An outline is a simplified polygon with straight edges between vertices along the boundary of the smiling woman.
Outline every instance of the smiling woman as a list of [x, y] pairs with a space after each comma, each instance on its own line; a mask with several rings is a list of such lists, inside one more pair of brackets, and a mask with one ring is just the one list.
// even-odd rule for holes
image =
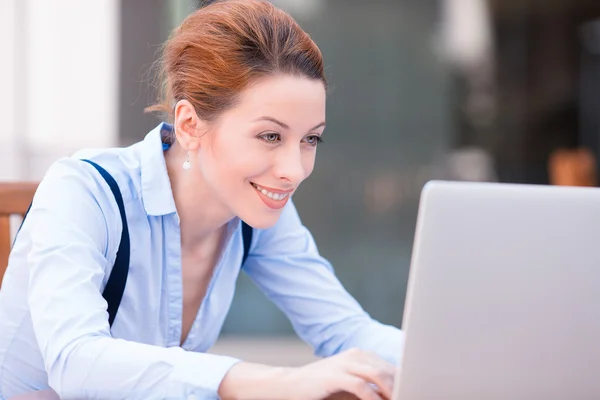
[[[363, 400], [374, 400], [391, 397], [394, 366], [401, 354], [402, 331], [373, 320], [342, 287], [329, 263], [319, 254], [311, 234], [302, 224], [291, 197], [313, 170], [317, 147], [325, 128], [326, 87], [320, 51], [310, 37], [285, 13], [263, 0], [225, 0], [209, 5], [190, 15], [166, 42], [160, 68], [164, 91], [162, 101], [148, 111], [166, 111], [168, 119], [149, 133], [143, 141], [126, 148], [83, 150], [52, 165], [41, 184], [14, 245], [0, 295], [0, 398], [7, 398], [33, 390], [53, 390], [62, 398], [146, 398], [297, 399], [316, 400], [345, 391]], [[248, 274], [261, 290], [286, 313], [299, 336], [313, 347], [316, 355], [327, 358], [296, 369], [252, 364], [237, 359], [207, 353], [218, 336], [230, 306], [240, 270]]]

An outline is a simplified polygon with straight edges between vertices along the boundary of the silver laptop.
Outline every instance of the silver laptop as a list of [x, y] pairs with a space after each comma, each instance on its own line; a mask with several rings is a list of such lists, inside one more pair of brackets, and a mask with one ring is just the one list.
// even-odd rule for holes
[[446, 182], [428, 182], [422, 192], [403, 321], [406, 336], [405, 349], [397, 371], [394, 400], [436, 399], [486, 400], [499, 399], [551, 400], [556, 399], [600, 399], [600, 189], [507, 184]]

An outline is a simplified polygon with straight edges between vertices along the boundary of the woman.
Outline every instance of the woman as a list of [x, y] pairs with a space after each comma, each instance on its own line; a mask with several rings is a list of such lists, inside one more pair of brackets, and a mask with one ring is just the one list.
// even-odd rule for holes
[[[327, 261], [320, 256], [310, 234], [301, 223], [291, 199], [294, 192], [313, 170], [317, 145], [325, 128], [326, 84], [320, 50], [291, 17], [262, 0], [233, 0], [214, 3], [190, 15], [166, 42], [162, 62], [164, 101], [150, 110], [166, 110], [173, 124], [161, 123], [143, 141], [127, 148], [84, 151], [55, 163], [44, 178], [16, 240], [0, 294], [0, 397], [5, 398], [36, 390], [52, 389], [62, 398], [91, 398], [322, 399], [344, 390], [363, 400], [390, 398], [394, 368], [401, 351], [402, 331], [373, 321], [341, 286]], [[241, 263], [245, 272], [289, 317], [297, 333], [324, 359], [299, 368], [270, 367], [205, 353], [215, 342], [230, 305]], [[244, 230], [242, 220], [254, 229]]]

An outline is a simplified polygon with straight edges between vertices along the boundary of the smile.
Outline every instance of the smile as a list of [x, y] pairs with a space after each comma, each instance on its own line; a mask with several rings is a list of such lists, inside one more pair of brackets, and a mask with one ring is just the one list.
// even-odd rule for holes
[[254, 188], [262, 194], [270, 199], [277, 201], [282, 201], [288, 198], [290, 193], [291, 192], [283, 193], [276, 193], [268, 190], [254, 183], [251, 183]]

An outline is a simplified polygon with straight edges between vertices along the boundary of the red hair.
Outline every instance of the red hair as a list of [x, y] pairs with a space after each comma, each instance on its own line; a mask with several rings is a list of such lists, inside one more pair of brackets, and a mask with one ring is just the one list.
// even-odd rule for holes
[[213, 3], [192, 13], [173, 32], [164, 46], [162, 57], [159, 61], [162, 90], [160, 102], [146, 109], [146, 111], [164, 111], [171, 121], [173, 108], [177, 101], [185, 99], [191, 103], [200, 118], [211, 121], [236, 103], [239, 94], [257, 79], [277, 73], [288, 74], [321, 81], [326, 86], [321, 52], [313, 41], [289, 15], [266, 1], [258, 0], [226, 0]]

